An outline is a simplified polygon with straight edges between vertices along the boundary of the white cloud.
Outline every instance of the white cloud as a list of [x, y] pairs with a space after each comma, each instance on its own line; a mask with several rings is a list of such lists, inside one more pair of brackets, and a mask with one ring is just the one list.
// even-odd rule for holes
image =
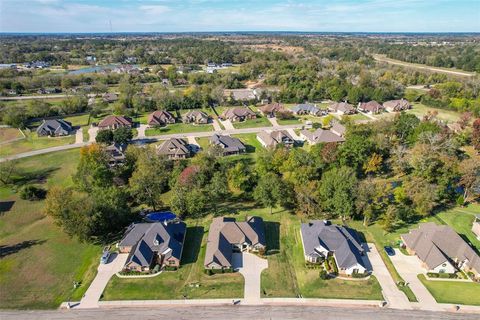
[[138, 8], [148, 14], [162, 14], [171, 11], [171, 10], [168, 6], [160, 5], [142, 5]]

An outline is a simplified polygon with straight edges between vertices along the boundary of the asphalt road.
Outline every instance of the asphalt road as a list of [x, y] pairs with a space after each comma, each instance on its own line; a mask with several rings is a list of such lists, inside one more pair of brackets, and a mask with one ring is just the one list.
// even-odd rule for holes
[[424, 311], [383, 309], [373, 308], [340, 308], [309, 306], [230, 306], [214, 306], [209, 307], [195, 306], [182, 306], [155, 308], [142, 308], [63, 310], [41, 311], [0, 311], [0, 320], [28, 320], [87, 319], [118, 320], [145, 319], [173, 319], [177, 320], [184, 319], [206, 320], [243, 319], [247, 320], [262, 319], [283, 319], [326, 320], [330, 319], [381, 320], [413, 319], [417, 320], [432, 319], [479, 319], [478, 315], [453, 313], [443, 313]]

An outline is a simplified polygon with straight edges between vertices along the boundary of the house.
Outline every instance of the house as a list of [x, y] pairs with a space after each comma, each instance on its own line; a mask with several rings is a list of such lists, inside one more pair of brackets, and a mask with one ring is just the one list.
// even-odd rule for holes
[[159, 126], [163, 126], [167, 124], [171, 124], [175, 123], [175, 118], [170, 112], [163, 110], [158, 110], [148, 115], [147, 124], [151, 127]]
[[112, 115], [108, 116], [104, 119], [98, 124], [98, 128], [101, 130], [107, 129], [114, 130], [123, 127], [132, 128], [133, 124], [132, 120], [128, 117], [122, 116], [121, 116]]
[[120, 165], [124, 163], [126, 159], [125, 153], [128, 145], [126, 144], [119, 144], [115, 143], [113, 144], [108, 146], [104, 148], [104, 151], [107, 155], [110, 167], [114, 167]]
[[331, 112], [333, 112], [342, 115], [346, 115], [355, 114], [356, 112], [356, 110], [354, 106], [350, 104], [345, 101], [346, 102], [342, 102], [334, 103], [328, 106], [328, 110]]
[[367, 270], [362, 257], [365, 253], [357, 234], [354, 230], [347, 227], [332, 224], [327, 221], [314, 220], [307, 223], [301, 224], [301, 237], [303, 245], [305, 261], [312, 263], [319, 263], [325, 260], [329, 256], [333, 256], [340, 274], [351, 275], [357, 273], [364, 274]]
[[118, 99], [118, 95], [114, 93], [104, 93], [102, 97], [103, 101], [107, 103], [111, 103], [117, 101]]
[[308, 130], [303, 130], [300, 132], [300, 136], [304, 139], [311, 145], [319, 143], [325, 143], [344, 142], [345, 140], [343, 137], [334, 133], [330, 130], [324, 130], [320, 128], [313, 132], [312, 132]]
[[316, 105], [308, 104], [298, 104], [291, 109], [294, 114], [297, 115], [304, 115], [321, 116], [325, 114], [326, 113], [322, 110], [316, 107]]
[[236, 252], [264, 252], [266, 248], [265, 228], [263, 219], [259, 217], [254, 216], [252, 217], [247, 217], [245, 222], [237, 222], [234, 218], [218, 217], [214, 218], [210, 226], [207, 241], [206, 251], [204, 265], [205, 269], [232, 269], [232, 255]]
[[186, 123], [203, 124], [207, 124], [209, 121], [209, 117], [205, 112], [196, 110], [194, 110], [187, 112], [182, 118], [183, 122]]
[[477, 214], [473, 223], [472, 228], [472, 232], [478, 237], [476, 238], [480, 240], [480, 214]]
[[229, 90], [225, 90], [224, 93], [225, 96], [230, 97], [235, 101], [240, 101], [245, 102], [252, 101], [257, 99], [257, 95], [253, 89], [233, 89]]
[[377, 102], [372, 100], [373, 101], [366, 102], [362, 102], [358, 104], [358, 110], [362, 111], [363, 112], [373, 114], [377, 114], [383, 111], [384, 110], [384, 106]]
[[260, 112], [265, 116], [270, 117], [275, 117], [277, 112], [286, 112], [288, 111], [282, 104], [278, 103], [271, 103], [273, 104], [268, 104], [263, 106], [259, 108]]
[[183, 159], [187, 158], [191, 156], [191, 150], [188, 144], [185, 140], [177, 138], [172, 138], [167, 140], [159, 146], [157, 148], [157, 154], [166, 156], [170, 159]]
[[240, 140], [240, 139], [225, 135], [214, 134], [210, 139], [210, 144], [221, 147], [222, 153], [223, 156], [232, 155], [237, 155], [246, 151], [246, 147]]
[[124, 269], [129, 270], [142, 272], [149, 271], [151, 267], [158, 264], [162, 267], [178, 268], [180, 264], [186, 232], [186, 223], [178, 221], [173, 221], [166, 223], [159, 222], [153, 223], [138, 223], [130, 225], [121, 241], [118, 244], [118, 248], [121, 253], [129, 253]]
[[232, 108], [228, 108], [222, 113], [221, 118], [225, 120], [229, 120], [233, 122], [240, 122], [244, 121], [248, 119], [254, 119], [256, 118], [256, 114], [250, 109], [246, 107], [234, 107]]
[[333, 133], [339, 136], [344, 137], [346, 132], [346, 130], [345, 126], [344, 126], [338, 122], [335, 122], [330, 129]]
[[429, 272], [440, 273], [455, 273], [458, 268], [465, 271], [474, 273], [476, 277], [480, 277], [480, 257], [450, 226], [442, 225], [437, 225], [432, 222], [427, 223], [421, 223], [417, 229], [410, 230], [408, 234], [402, 234], [401, 238], [405, 247], [410, 254], [415, 254], [422, 262], [423, 267]]
[[257, 140], [261, 143], [263, 147], [268, 148], [274, 148], [281, 144], [282, 144], [286, 147], [291, 147], [294, 145], [295, 141], [291, 135], [285, 130], [279, 130], [275, 131], [270, 131], [272, 132], [263, 131], [257, 134]]
[[402, 98], [403, 99], [397, 100], [393, 100], [384, 102], [383, 105], [385, 109], [389, 112], [398, 112], [410, 109], [412, 108], [412, 105], [406, 100]]
[[42, 123], [36, 130], [38, 136], [52, 136], [50, 137], [59, 136], [63, 136], [71, 134], [73, 130], [71, 123], [62, 119], [51, 119], [47, 120], [43, 119]]

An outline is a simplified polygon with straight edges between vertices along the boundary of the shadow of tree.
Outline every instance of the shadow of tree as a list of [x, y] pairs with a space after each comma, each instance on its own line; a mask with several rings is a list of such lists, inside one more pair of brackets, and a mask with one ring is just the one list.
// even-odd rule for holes
[[193, 226], [187, 228], [185, 239], [183, 252], [181, 261], [181, 265], [185, 265], [193, 263], [197, 261], [204, 233], [204, 227], [200, 226]]
[[49, 177], [55, 172], [60, 169], [60, 167], [56, 167], [54, 168], [48, 168], [40, 170], [36, 170], [25, 172], [20, 172], [13, 177], [12, 180], [12, 184], [17, 185], [15, 186], [20, 186], [31, 183], [45, 183], [48, 178]]
[[264, 222], [265, 226], [266, 240], [267, 250], [266, 255], [269, 255], [274, 254], [279, 252], [280, 248], [280, 223], [278, 222], [266, 221]]
[[12, 254], [18, 253], [20, 251], [24, 249], [26, 249], [35, 245], [40, 245], [46, 242], [46, 240], [28, 240], [12, 245], [0, 245], [0, 259]]
[[6, 212], [10, 211], [15, 203], [15, 201], [0, 201], [0, 216], [4, 214]]

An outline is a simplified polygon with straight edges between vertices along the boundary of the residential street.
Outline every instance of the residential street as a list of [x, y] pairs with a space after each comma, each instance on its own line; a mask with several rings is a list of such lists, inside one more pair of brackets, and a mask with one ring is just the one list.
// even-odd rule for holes
[[89, 309], [21, 311], [6, 311], [0, 312], [0, 319], [5, 320], [49, 320], [72, 319], [78, 320], [91, 319], [114, 320], [149, 319], [155, 320], [164, 319], [226, 320], [224, 319], [235, 320], [281, 319], [324, 320], [352, 319], [359, 320], [398, 320], [402, 319], [429, 320], [478, 320], [478, 315], [469, 314], [445, 313], [411, 310], [402, 310], [371, 308], [325, 307], [304, 305], [300, 306], [279, 305], [271, 306], [258, 306], [227, 305], [223, 306], [169, 306], [142, 308], [131, 307], [127, 308]]

